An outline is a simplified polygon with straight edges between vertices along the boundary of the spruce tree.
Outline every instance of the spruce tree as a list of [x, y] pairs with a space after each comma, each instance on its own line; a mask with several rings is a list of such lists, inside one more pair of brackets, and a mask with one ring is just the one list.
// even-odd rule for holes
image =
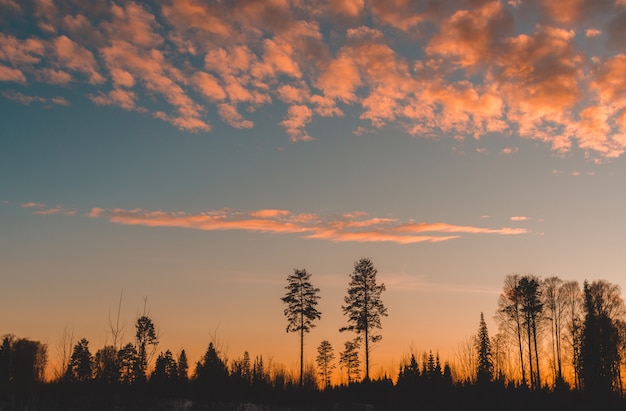
[[481, 311], [480, 323], [477, 336], [476, 336], [477, 364], [476, 376], [479, 384], [491, 382], [493, 379], [493, 373], [494, 369], [490, 338], [489, 338], [487, 326], [485, 322], [483, 313]]

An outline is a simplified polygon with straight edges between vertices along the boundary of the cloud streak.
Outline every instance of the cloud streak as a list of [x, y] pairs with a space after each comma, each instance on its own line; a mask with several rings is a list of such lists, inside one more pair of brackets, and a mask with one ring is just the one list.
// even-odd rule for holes
[[622, 2], [567, 1], [567, 7], [557, 7], [548, 0], [521, 2], [505, 0], [420, 2], [394, 1], [226, 2], [181, 1], [104, 3], [78, 7], [75, 0], [7, 2], [2, 3], [5, 11], [38, 29], [27, 36], [12, 23], [0, 37], [0, 81], [33, 88], [38, 82], [60, 87], [84, 85], [87, 97], [96, 105], [110, 105], [133, 111], [145, 112], [186, 132], [210, 132], [213, 120], [241, 130], [257, 127], [247, 114], [263, 110], [293, 142], [313, 140], [309, 127], [324, 117], [347, 116], [358, 121], [355, 130], [395, 127], [417, 137], [479, 138], [491, 133], [541, 141], [558, 153], [579, 149], [595, 159], [619, 158], [626, 149], [626, 103], [623, 77], [626, 45], [623, 41], [626, 4]]
[[[116, 224], [152, 227], [186, 228], [204, 231], [231, 231], [235, 230], [275, 234], [296, 234], [305, 239], [321, 239], [336, 242], [389, 242], [399, 244], [410, 244], [426, 242], [434, 243], [447, 241], [469, 235], [519, 235], [531, 233], [527, 228], [491, 228], [454, 225], [446, 223], [405, 223], [395, 219], [372, 217], [362, 212], [326, 217], [313, 213], [295, 213], [288, 210], [276, 209], [265, 209], [243, 212], [231, 209], [214, 210], [195, 214], [179, 211], [171, 211], [112, 208], [92, 208], [87, 214], [88, 218], [105, 219]], [[45, 209], [45, 205], [32, 205], [37, 208]]]

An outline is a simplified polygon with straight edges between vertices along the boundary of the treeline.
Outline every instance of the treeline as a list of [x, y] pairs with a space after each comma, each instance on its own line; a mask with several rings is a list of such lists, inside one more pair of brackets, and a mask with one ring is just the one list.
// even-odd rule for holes
[[[298, 333], [300, 346], [300, 374], [245, 351], [241, 357], [228, 359], [219, 351], [219, 344], [210, 343], [204, 355], [191, 366], [185, 351], [159, 350], [159, 335], [150, 316], [144, 313], [135, 320], [133, 342], [119, 343], [119, 329], [111, 324], [112, 343], [93, 352], [85, 338], [75, 342], [65, 333], [61, 346], [68, 347], [52, 381], [44, 381], [49, 347], [40, 342], [8, 335], [3, 336], [0, 348], [0, 409], [231, 409], [248, 402], [292, 409], [360, 409], [356, 404], [371, 404], [377, 409], [471, 409], [492, 406], [502, 409], [524, 409], [551, 404], [560, 409], [585, 409], [600, 397], [609, 407], [624, 408], [622, 368], [626, 363], [626, 309], [618, 286], [602, 280], [582, 284], [553, 277], [542, 279], [533, 275], [506, 275], [494, 318], [498, 327], [496, 334], [490, 337], [484, 315], [480, 313], [476, 335], [470, 337], [458, 351], [453, 361], [442, 363], [436, 353], [414, 353], [403, 359], [396, 374], [369, 378], [369, 357], [372, 345], [380, 340], [381, 318], [388, 314], [380, 296], [386, 287], [376, 282], [376, 269], [368, 258], [355, 262], [342, 309], [348, 318], [347, 325], [338, 331], [354, 331], [354, 338], [346, 342], [338, 354], [326, 339], [317, 346], [316, 366], [303, 361], [304, 336], [322, 316], [316, 308], [320, 290], [312, 285], [310, 272], [296, 269], [288, 278], [284, 297], [287, 332]], [[337, 365], [345, 377], [340, 384], [332, 384]]]

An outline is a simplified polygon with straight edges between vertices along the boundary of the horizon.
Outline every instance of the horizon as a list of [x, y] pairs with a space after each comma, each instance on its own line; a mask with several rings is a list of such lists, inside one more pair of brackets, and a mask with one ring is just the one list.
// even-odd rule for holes
[[493, 316], [506, 274], [519, 273], [578, 281], [604, 279], [624, 289], [626, 207], [626, 82], [625, 1], [571, 1], [560, 9], [548, 0], [420, 3], [368, 1], [264, 2], [132, 1], [97, 4], [84, 0], [0, 1], [0, 232], [0, 331], [48, 343], [50, 363], [60, 335], [67, 326], [77, 338], [88, 338], [92, 352], [108, 343], [108, 322], [123, 292], [121, 317], [131, 337], [133, 321], [145, 307], [162, 335], [159, 350], [186, 351], [192, 368], [212, 339], [218, 339], [231, 359], [248, 352], [297, 369], [298, 336], [286, 333], [282, 301], [287, 276], [295, 269], [307, 269], [320, 293], [321, 319], [305, 339], [305, 358], [312, 363], [318, 343], [328, 339], [337, 353], [351, 336], [337, 332], [346, 322], [340, 310], [355, 260], [370, 257], [387, 289], [381, 297], [389, 312], [372, 357], [372, 372], [396, 374], [403, 356], [431, 350], [450, 363], [463, 340], [476, 333], [482, 311], [491, 336], [498, 332]]

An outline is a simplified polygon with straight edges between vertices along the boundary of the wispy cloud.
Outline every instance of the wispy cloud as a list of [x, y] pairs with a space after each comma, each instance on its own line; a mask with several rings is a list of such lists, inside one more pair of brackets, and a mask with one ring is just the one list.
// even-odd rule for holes
[[63, 97], [59, 96], [48, 98], [43, 97], [39, 96], [32, 96], [26, 95], [20, 92], [11, 90], [2, 93], [3, 96], [8, 99], [19, 103], [25, 105], [29, 105], [33, 103], [40, 103], [48, 107], [55, 105], [68, 106], [70, 103]]
[[27, 202], [20, 205], [23, 208], [31, 208], [33, 209], [32, 213], [36, 215], [57, 215], [57, 214], [69, 216], [73, 216], [77, 214], [77, 211], [72, 209], [68, 209], [61, 206], [51, 207], [41, 203]]
[[[391, 125], [417, 137], [479, 138], [488, 134], [517, 135], [542, 142], [559, 153], [581, 148], [590, 158], [611, 159], [622, 155], [626, 149], [626, 98], [624, 76], [626, 45], [624, 41], [624, 2], [568, 0], [564, 4], [547, 0], [529, 2], [494, 0], [476, 2], [420, 2], [371, 0], [296, 2], [210, 2], [187, 0], [149, 4], [139, 1], [92, 3], [68, 0], [20, 2], [3, 0], [0, 9], [39, 30], [28, 36], [13, 23], [0, 36], [0, 81], [28, 86], [44, 83], [62, 87], [81, 83], [90, 89], [85, 93], [93, 103], [144, 112], [188, 132], [210, 132], [209, 115], [234, 128], [253, 128], [257, 126], [247, 115], [262, 108], [280, 113], [268, 113], [293, 142], [315, 140], [308, 128], [322, 117], [345, 116], [359, 120], [354, 131], [374, 130]], [[414, 52], [408, 54], [404, 45], [410, 43]]]
[[303, 238], [328, 240], [336, 242], [390, 242], [400, 244], [410, 244], [424, 242], [442, 242], [473, 234], [518, 235], [529, 233], [529, 230], [522, 228], [491, 228], [455, 225], [444, 223], [424, 223], [402, 222], [393, 218], [377, 218], [361, 212], [347, 213], [343, 215], [326, 217], [313, 213], [296, 213], [281, 209], [265, 209], [243, 212], [230, 209], [215, 210], [194, 214], [180, 211], [176, 212], [113, 208], [109, 209], [92, 208], [87, 215], [91, 218], [102, 218], [118, 224], [158, 227], [188, 228], [207, 231], [239, 230], [257, 232], [291, 234], [298, 234]]

